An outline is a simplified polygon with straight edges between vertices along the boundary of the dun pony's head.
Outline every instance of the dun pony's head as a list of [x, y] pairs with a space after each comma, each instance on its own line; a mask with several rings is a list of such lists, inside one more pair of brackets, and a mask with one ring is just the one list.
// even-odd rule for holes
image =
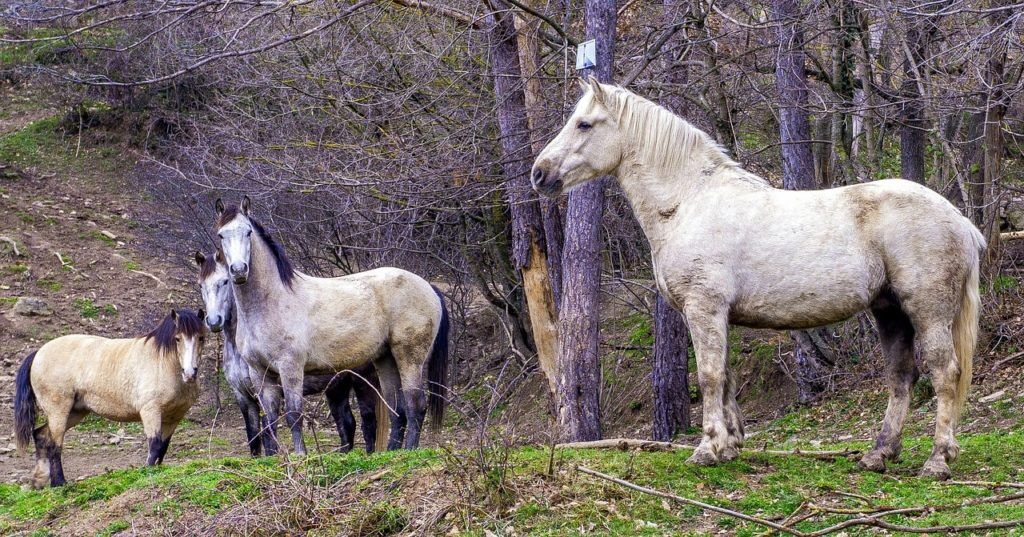
[[242, 285], [248, 281], [250, 273], [253, 232], [255, 231], [258, 238], [264, 242], [275, 262], [280, 279], [286, 286], [290, 287], [294, 271], [282, 248], [257, 221], [249, 216], [251, 201], [246, 195], [238, 206], [225, 206], [219, 198], [216, 202], [217, 222], [214, 228], [218, 238], [230, 276], [235, 284]]
[[591, 76], [587, 82], [581, 81], [583, 95], [566, 124], [553, 140], [541, 151], [532, 169], [531, 180], [534, 189], [545, 196], [554, 197], [567, 191], [578, 185], [598, 177], [615, 173], [622, 158], [623, 147], [617, 117], [606, 104], [615, 88], [601, 84]]
[[231, 280], [222, 249], [217, 248], [214, 255], [208, 257], [199, 251], [195, 252], [195, 260], [199, 270], [198, 280], [206, 311], [205, 321], [210, 330], [214, 332], [220, 332], [229, 321], [233, 308], [233, 296]]
[[175, 352], [178, 358], [182, 371], [182, 380], [187, 383], [195, 379], [198, 369], [198, 365], [205, 339], [206, 331], [200, 319], [205, 316], [203, 309], [198, 310], [198, 314], [188, 309], [172, 310], [169, 315], [162, 320], [160, 324], [144, 337], [146, 341], [152, 339], [160, 353]]

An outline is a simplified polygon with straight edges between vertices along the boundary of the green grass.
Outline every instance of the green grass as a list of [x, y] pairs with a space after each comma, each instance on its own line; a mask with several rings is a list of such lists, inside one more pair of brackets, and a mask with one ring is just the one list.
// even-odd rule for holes
[[133, 422], [116, 422], [97, 416], [94, 414], [90, 414], [81, 422], [75, 426], [75, 430], [83, 432], [92, 432], [113, 434], [117, 433], [120, 429], [124, 429], [126, 434], [135, 435], [142, 435], [143, 431], [141, 423]]
[[125, 270], [128, 271], [139, 270], [141, 269], [140, 264], [133, 260], [126, 260], [123, 265]]
[[6, 266], [4, 270], [9, 274], [15, 275], [22, 274], [26, 273], [30, 267], [24, 264], [14, 264]]
[[25, 127], [0, 139], [0, 161], [15, 163], [22, 166], [38, 165], [49, 159], [55, 158], [66, 153], [57, 130], [61, 120], [57, 115], [30, 123]]
[[95, 318], [99, 316], [100, 308], [96, 306], [92, 299], [85, 298], [74, 299], [73, 303], [74, 307], [78, 310], [82, 318]]
[[48, 290], [52, 292], [59, 292], [62, 288], [63, 283], [57, 280], [45, 279], [41, 279], [36, 282], [37, 286]]

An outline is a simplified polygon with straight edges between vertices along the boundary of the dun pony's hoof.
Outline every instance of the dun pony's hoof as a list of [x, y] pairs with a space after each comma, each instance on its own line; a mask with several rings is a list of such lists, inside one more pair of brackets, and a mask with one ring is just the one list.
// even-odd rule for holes
[[719, 460], [710, 449], [698, 448], [687, 461], [690, 463], [702, 466], [711, 466], [717, 464]]
[[928, 460], [925, 464], [920, 473], [920, 477], [929, 477], [941, 481], [947, 480], [952, 476], [948, 466], [945, 462]]
[[873, 472], [884, 473], [886, 469], [884, 456], [879, 451], [870, 451], [859, 461], [858, 466], [859, 468]]

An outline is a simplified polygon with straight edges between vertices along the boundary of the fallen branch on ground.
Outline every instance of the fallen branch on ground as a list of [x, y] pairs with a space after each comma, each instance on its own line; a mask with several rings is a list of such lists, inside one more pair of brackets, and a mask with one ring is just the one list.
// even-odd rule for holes
[[5, 242], [10, 244], [13, 250], [15, 257], [21, 257], [21, 254], [17, 246], [17, 243], [13, 239], [6, 236], [0, 236], [0, 241]]
[[[669, 442], [621, 438], [592, 441], [559, 443], [555, 447], [561, 449], [617, 449], [625, 451], [631, 449], [646, 451], [691, 451], [695, 448], [691, 446]], [[835, 450], [804, 450], [800, 449], [788, 450], [770, 450], [762, 448], [748, 450], [752, 452], [778, 456], [800, 456], [825, 460], [831, 460], [859, 455], [862, 451], [853, 449]]]
[[[646, 487], [581, 466], [576, 466], [577, 471], [633, 490], [724, 515], [799, 537], [822, 537], [855, 526], [865, 526], [909, 533], [948, 533], [969, 532], [1014, 527], [1024, 525], [1024, 519], [988, 522], [977, 524], [920, 527], [895, 524], [883, 520], [884, 517], [899, 515], [919, 515], [943, 511], [960, 509], [964, 507], [1005, 502], [1024, 499], [1024, 492], [1007, 495], [969, 500], [958, 504], [885, 509], [864, 517], [852, 518], [825, 528], [811, 532], [805, 532], [789, 526], [809, 517], [804, 517], [793, 520], [799, 509], [792, 514], [781, 524], [765, 519], [711, 504]], [[835, 513], [832, 509], [827, 510], [809, 503], [807, 509], [821, 513]]]
[[150, 273], [144, 271], [132, 269], [131, 272], [145, 276], [150, 278], [157, 282], [160, 287], [166, 287], [166, 284], [156, 276]]

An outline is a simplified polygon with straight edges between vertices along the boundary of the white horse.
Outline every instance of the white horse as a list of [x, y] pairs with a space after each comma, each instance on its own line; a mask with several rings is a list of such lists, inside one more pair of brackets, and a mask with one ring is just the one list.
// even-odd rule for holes
[[[250, 202], [246, 196], [240, 205], [225, 208], [219, 199], [216, 205], [218, 218], [215, 229], [232, 278], [237, 317], [236, 342], [242, 358], [257, 370], [279, 378], [285, 395], [285, 420], [291, 430], [295, 453], [306, 453], [302, 433], [303, 382], [305, 374], [330, 375], [372, 364], [376, 369], [386, 403], [398, 413], [392, 417], [388, 450], [400, 447], [417, 448], [421, 429], [428, 406], [435, 427], [441, 424], [445, 402], [442, 392], [446, 385], [448, 350], [448, 313], [442, 296], [429, 282], [410, 272], [395, 268], [382, 268], [335, 278], [317, 278], [294, 270], [281, 247], [249, 213]], [[278, 419], [273, 409], [263, 405], [270, 423]]]
[[566, 125], [538, 156], [531, 177], [535, 190], [551, 197], [601, 175], [616, 176], [650, 242], [657, 287], [688, 320], [697, 356], [698, 376], [703, 395], [703, 438], [690, 460], [703, 465], [736, 458], [743, 442], [743, 424], [730, 375], [726, 371], [728, 325], [781, 329], [803, 329], [842, 321], [867, 308], [874, 314], [888, 364], [889, 402], [877, 443], [861, 460], [862, 467], [883, 472], [886, 460], [896, 460], [902, 447], [901, 436], [914, 377], [915, 344], [932, 373], [938, 405], [933, 451], [921, 474], [945, 479], [959, 451], [953, 432], [970, 385], [979, 311], [979, 255], [986, 246], [982, 235], [950, 202], [924, 186], [898, 178], [821, 191], [787, 191], [773, 188], [762, 179], [740, 168], [709, 136], [667, 110], [624, 89], [590, 80]]

